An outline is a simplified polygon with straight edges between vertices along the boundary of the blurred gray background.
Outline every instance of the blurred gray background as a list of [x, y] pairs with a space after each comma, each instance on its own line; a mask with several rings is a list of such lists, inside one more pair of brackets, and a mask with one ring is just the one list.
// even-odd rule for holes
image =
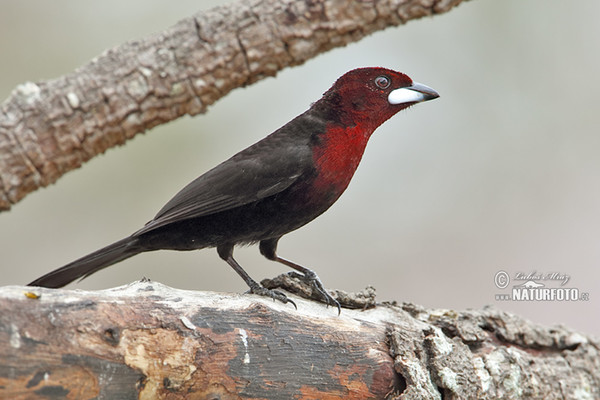
[[[352, 184], [335, 206], [308, 226], [285, 237], [280, 244], [279, 254], [315, 269], [328, 287], [355, 291], [374, 284], [380, 300], [410, 301], [430, 307], [477, 308], [490, 304], [547, 325], [564, 324], [587, 333], [600, 334], [600, 186], [598, 178], [600, 167], [600, 23], [600, 1], [549, 2], [542, 0], [472, 0], [443, 15], [410, 22], [325, 54], [245, 89], [235, 90], [200, 116], [187, 117], [155, 129], [69, 173], [52, 186], [33, 193], [7, 213], [0, 213], [0, 285], [24, 284], [42, 274], [137, 230], [176, 192], [195, 177], [286, 123], [309, 106], [345, 71], [362, 66], [383, 66], [397, 69], [438, 90], [442, 97], [397, 114], [374, 134]], [[4, 100], [19, 83], [54, 78], [73, 70], [108, 48], [156, 32], [197, 11], [221, 3], [217, 1], [106, 0], [102, 2], [63, 0], [3, 0], [0, 4], [0, 98]], [[144, 276], [178, 288], [235, 292], [246, 291], [244, 283], [211, 249], [185, 253], [163, 251], [139, 255], [69, 287], [95, 290], [125, 284]], [[494, 286], [494, 275], [502, 269], [510, 275], [557, 272], [572, 277], [567, 285], [589, 294], [589, 301], [505, 302], [495, 300], [497, 293], [509, 293]], [[237, 249], [237, 259], [256, 280], [277, 275], [285, 269], [260, 257], [257, 247]], [[560, 287], [556, 282], [543, 282], [548, 287]]]

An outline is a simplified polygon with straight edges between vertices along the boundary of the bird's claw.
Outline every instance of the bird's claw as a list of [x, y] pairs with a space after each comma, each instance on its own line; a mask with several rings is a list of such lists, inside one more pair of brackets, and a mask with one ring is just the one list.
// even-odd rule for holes
[[341, 307], [340, 303], [327, 292], [322, 283], [320, 279], [315, 272], [309, 270], [303, 274], [298, 273], [294, 271], [289, 272], [288, 275], [291, 277], [296, 278], [304, 282], [312, 287], [314, 291], [318, 293], [323, 302], [328, 306], [335, 306], [338, 311], [338, 315], [342, 314], [341, 313]]
[[294, 306], [297, 311], [297, 305], [283, 293], [277, 290], [268, 289], [264, 287], [257, 284], [257, 285], [250, 288], [247, 293], [250, 293], [262, 296], [271, 298], [271, 299], [279, 301], [285, 304], [290, 303]]

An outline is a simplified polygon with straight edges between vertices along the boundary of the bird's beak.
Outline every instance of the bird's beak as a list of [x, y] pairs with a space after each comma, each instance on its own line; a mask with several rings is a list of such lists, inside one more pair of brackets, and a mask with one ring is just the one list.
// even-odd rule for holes
[[390, 92], [388, 96], [388, 102], [393, 105], [409, 103], [416, 103], [431, 100], [439, 97], [439, 94], [431, 88], [425, 85], [419, 83], [413, 82], [412, 86], [396, 89]]

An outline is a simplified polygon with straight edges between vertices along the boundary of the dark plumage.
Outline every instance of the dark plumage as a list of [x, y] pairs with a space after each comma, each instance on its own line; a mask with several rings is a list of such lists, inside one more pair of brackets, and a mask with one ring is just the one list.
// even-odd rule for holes
[[328, 304], [338, 304], [324, 289], [317, 276], [310, 270], [276, 256], [277, 241], [284, 235], [308, 223], [329, 208], [345, 190], [359, 163], [368, 140], [375, 129], [397, 112], [416, 103], [438, 97], [436, 91], [415, 83], [406, 75], [384, 68], [363, 68], [347, 72], [308, 110], [262, 140], [235, 155], [204, 174], [185, 187], [162, 208], [155, 217], [142, 228], [128, 237], [70, 263], [35, 280], [29, 285], [57, 288], [142, 252], [164, 249], [189, 250], [216, 247], [219, 255], [233, 267], [249, 286], [252, 293], [266, 295], [285, 302], [290, 301], [280, 292], [267, 290], [250, 278], [233, 257], [234, 245], [260, 242], [260, 251], [267, 258], [284, 264], [301, 272], [317, 289]]

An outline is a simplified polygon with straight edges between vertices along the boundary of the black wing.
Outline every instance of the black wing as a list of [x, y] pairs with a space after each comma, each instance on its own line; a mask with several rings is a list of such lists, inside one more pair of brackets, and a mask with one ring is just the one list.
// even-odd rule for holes
[[133, 235], [139, 235], [169, 224], [187, 219], [200, 217], [228, 210], [274, 195], [286, 189], [312, 167], [312, 153], [309, 146], [309, 138], [288, 137], [287, 135], [279, 135], [275, 133], [237, 154], [191, 182], [177, 194], [159, 211], [156, 217]]

